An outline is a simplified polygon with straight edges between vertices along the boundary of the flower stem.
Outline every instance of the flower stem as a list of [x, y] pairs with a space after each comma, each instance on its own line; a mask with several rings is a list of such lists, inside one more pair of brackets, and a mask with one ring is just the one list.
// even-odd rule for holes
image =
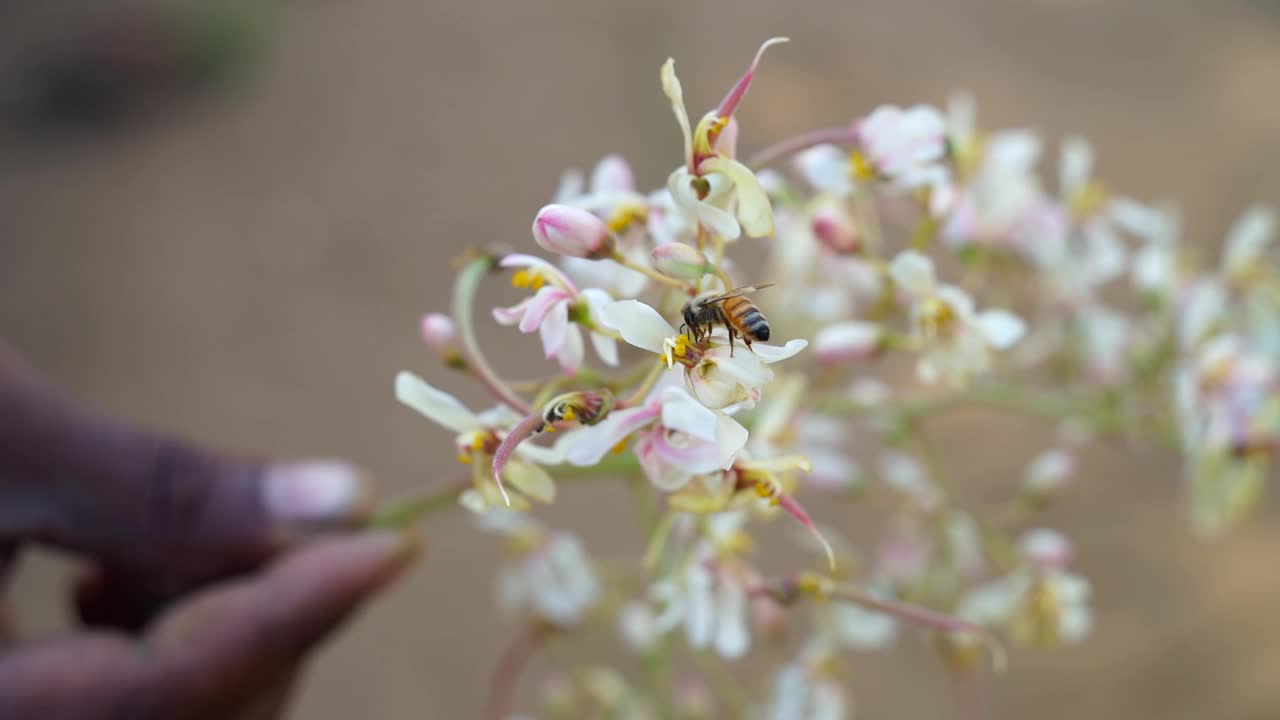
[[492, 674], [486, 717], [492, 720], [503, 720], [509, 716], [520, 677], [530, 661], [538, 650], [553, 633], [556, 628], [546, 623], [535, 621], [529, 624], [514, 640], [499, 660]]
[[812, 131], [786, 139], [767, 147], [753, 155], [747, 164], [754, 170], [760, 170], [797, 153], [818, 145], [829, 144], [843, 145], [857, 143], [858, 135], [855, 129], [845, 127], [822, 129]]
[[612, 259], [620, 265], [627, 268], [640, 273], [655, 281], [686, 293], [690, 293], [690, 287], [685, 283], [679, 280], [665, 276], [653, 269], [642, 264], [634, 262], [620, 253], [616, 253]]
[[473, 307], [480, 280], [494, 265], [494, 258], [488, 255], [471, 260], [460, 272], [454, 287], [452, 312], [465, 358], [477, 379], [495, 398], [508, 405], [522, 415], [531, 413], [531, 407], [497, 376], [480, 350], [475, 333]]
[[455, 506], [460, 495], [472, 486], [470, 482], [455, 484], [422, 496], [392, 504], [374, 516], [370, 523], [370, 527], [382, 529], [401, 529], [421, 518], [429, 516], [442, 509]]

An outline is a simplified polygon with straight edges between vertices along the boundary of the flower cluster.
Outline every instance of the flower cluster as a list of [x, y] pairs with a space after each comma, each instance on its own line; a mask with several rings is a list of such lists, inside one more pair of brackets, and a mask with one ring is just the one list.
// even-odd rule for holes
[[[597, 711], [628, 717], [756, 716], [787, 720], [847, 717], [853, 703], [842, 677], [847, 653], [884, 649], [910, 627], [933, 633], [948, 667], [965, 686], [1001, 642], [1038, 647], [1081, 641], [1091, 631], [1090, 583], [1073, 570], [1070, 538], [1039, 525], [1039, 513], [1070, 488], [1077, 453], [1092, 439], [1115, 433], [1173, 447], [1185, 458], [1185, 492], [1195, 527], [1214, 533], [1242, 520], [1259, 499], [1280, 440], [1280, 267], [1272, 250], [1275, 214], [1252, 207], [1228, 230], [1220, 262], [1183, 240], [1174, 210], [1113, 193], [1093, 177], [1092, 148], [1078, 136], [1061, 142], [1056, 184], [1037, 171], [1045, 143], [1027, 130], [979, 130], [973, 101], [960, 94], [946, 106], [880, 107], [842, 126], [785, 139], [743, 159], [736, 116], [772, 38], [714, 108], [692, 122], [672, 59], [658, 73], [683, 140], [672, 171], [655, 191], [639, 191], [629, 163], [613, 154], [586, 176], [572, 170], [532, 223], [533, 241], [550, 255], [476, 253], [463, 261], [451, 314], [424, 317], [421, 334], [441, 362], [487, 388], [497, 405], [478, 414], [410, 372], [395, 379], [398, 399], [452, 432], [466, 481], [443, 491], [508, 541], [513, 557], [500, 573], [499, 599], [530, 622], [531, 637], [612, 630], [652, 671], [638, 680], [599, 666], [582, 669], [547, 692], [551, 717], [578, 717]], [[965, 406], [1022, 414], [1058, 428], [1053, 447], [1000, 447], [1028, 462], [1001, 503], [968, 504], [953, 489], [966, 479], [932, 452], [933, 419]], [[630, 478], [638, 520], [649, 539], [641, 562], [605, 568], [571, 532], [548, 529], [527, 511], [555, 500], [558, 479]], [[514, 384], [495, 373], [476, 342], [478, 286], [491, 273], [530, 293], [515, 305], [490, 310], [497, 323], [539, 336], [542, 355], [557, 368], [544, 379]], [[705, 665], [740, 658], [769, 637], [794, 626], [808, 639], [758, 695]], [[768, 567], [755, 553], [762, 527], [786, 523], [810, 559], [790, 570]], [[879, 496], [885, 533], [871, 546], [857, 547], [842, 536], [860, 500]], [[670, 655], [687, 651], [700, 675], [673, 677]], [[753, 257], [767, 259], [761, 278], [745, 272]], [[820, 526], [804, 506], [822, 504]]]

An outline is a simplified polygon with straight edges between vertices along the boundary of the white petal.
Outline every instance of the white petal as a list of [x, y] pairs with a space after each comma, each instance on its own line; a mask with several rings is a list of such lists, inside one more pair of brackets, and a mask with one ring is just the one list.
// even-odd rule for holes
[[1069, 136], [1063, 140], [1060, 163], [1060, 190], [1064, 196], [1068, 196], [1083, 189], [1090, 179], [1093, 161], [1093, 154], [1091, 145], [1085, 138], [1078, 136]]
[[619, 331], [627, 343], [660, 355], [664, 352], [664, 341], [679, 333], [655, 309], [637, 300], [622, 300], [610, 304], [601, 309], [601, 318], [609, 326]]
[[1005, 310], [992, 309], [983, 312], [978, 316], [978, 321], [990, 345], [998, 349], [1006, 349], [1022, 338], [1026, 331], [1025, 323], [1017, 316]]
[[749, 237], [766, 237], [773, 234], [773, 214], [770, 200], [752, 171], [745, 165], [735, 160], [713, 156], [702, 162], [698, 170], [704, 172], [719, 172], [732, 179], [737, 193], [737, 217], [743, 229]]
[[717, 625], [715, 635], [716, 650], [726, 659], [735, 659], [741, 657], [749, 649], [750, 641], [746, 620], [746, 612], [747, 598], [744, 589], [736, 583], [729, 581], [721, 581], [717, 601]]
[[602, 421], [596, 425], [584, 427], [567, 433], [556, 445], [556, 450], [569, 464], [577, 466], [591, 466], [596, 464], [610, 451], [632, 433], [659, 417], [658, 408], [646, 405], [612, 412]]
[[611, 337], [595, 332], [591, 332], [590, 337], [594, 350], [604, 363], [611, 367], [615, 367], [619, 364], [617, 345], [616, 341]]
[[914, 296], [921, 297], [929, 295], [934, 291], [936, 281], [933, 263], [931, 259], [915, 251], [909, 250], [899, 253], [891, 262], [890, 273], [895, 283]]
[[516, 454], [527, 460], [544, 465], [555, 465], [565, 462], [563, 449], [557, 445], [549, 447], [537, 445], [530, 442], [522, 442], [516, 449]]
[[674, 62], [673, 58], [668, 58], [661, 68], [660, 75], [663, 90], [669, 99], [674, 113], [681, 130], [684, 144], [684, 156], [687, 162], [692, 156], [692, 138], [690, 124], [684, 102], [681, 84], [674, 70]]
[[754, 343], [751, 348], [763, 363], [772, 364], [792, 357], [808, 347], [808, 341], [804, 339], [792, 339], [780, 347], [763, 343]]
[[716, 609], [712, 593], [713, 580], [710, 571], [700, 565], [693, 565], [688, 569], [686, 581], [687, 605], [685, 609], [685, 630], [689, 644], [697, 648], [704, 648], [711, 644], [715, 629]]
[[721, 454], [721, 469], [729, 469], [737, 455], [745, 445], [749, 437], [747, 429], [730, 416], [722, 413], [717, 415], [716, 428], [716, 442]]
[[573, 325], [568, 328], [562, 345], [556, 356], [561, 368], [567, 373], [574, 373], [581, 369], [584, 359], [584, 345], [581, 330], [577, 325]]
[[401, 371], [395, 378], [395, 392], [397, 399], [438, 424], [457, 433], [468, 432], [478, 429], [479, 424], [475, 415], [452, 396], [433, 387], [414, 374], [406, 371]]
[[1250, 208], [1235, 221], [1228, 232], [1224, 257], [1224, 269], [1230, 274], [1235, 275], [1251, 270], [1250, 266], [1257, 262], [1274, 235], [1276, 220], [1275, 212], [1269, 208], [1255, 206]]
[[502, 475], [504, 482], [510, 485], [528, 497], [544, 503], [551, 503], [555, 496], [555, 486], [553, 480], [547, 472], [537, 465], [516, 460], [509, 463], [503, 470]]
[[708, 442], [715, 442], [717, 438], [717, 413], [703, 406], [682, 388], [673, 387], [664, 389], [662, 396], [662, 425], [670, 429], [679, 431]]
[[538, 327], [543, 347], [545, 357], [549, 358], [557, 354], [565, 342], [568, 325], [568, 302], [555, 302], [549, 309]]

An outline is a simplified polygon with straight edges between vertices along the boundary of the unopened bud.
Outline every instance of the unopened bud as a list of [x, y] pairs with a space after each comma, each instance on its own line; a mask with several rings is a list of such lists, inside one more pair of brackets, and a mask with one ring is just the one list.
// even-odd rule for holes
[[552, 204], [544, 207], [539, 211], [532, 225], [532, 230], [536, 243], [546, 250], [566, 256], [592, 259], [599, 259], [611, 256], [614, 249], [614, 238], [605, 222], [593, 214], [583, 209], [561, 204]]
[[852, 361], [865, 359], [873, 356], [883, 348], [884, 334], [882, 327], [877, 324], [858, 321], [850, 321], [828, 326], [819, 331], [814, 341], [815, 352], [819, 363], [829, 367]]
[[455, 369], [463, 369], [467, 366], [465, 359], [458, 345], [456, 332], [452, 319], [446, 315], [438, 313], [429, 313], [421, 319], [421, 334], [424, 341], [431, 351], [448, 366]]
[[635, 188], [634, 176], [631, 168], [627, 161], [621, 156], [616, 154], [610, 154], [601, 159], [591, 174], [590, 185], [592, 192], [634, 192]]
[[679, 242], [670, 242], [658, 246], [652, 251], [651, 255], [655, 268], [662, 274], [677, 279], [696, 280], [711, 271], [709, 262], [704, 255], [692, 246]]
[[811, 217], [811, 228], [814, 235], [825, 247], [838, 254], [848, 254], [857, 251], [859, 246], [856, 228], [846, 208], [833, 198], [832, 201], [820, 203], [813, 211]]

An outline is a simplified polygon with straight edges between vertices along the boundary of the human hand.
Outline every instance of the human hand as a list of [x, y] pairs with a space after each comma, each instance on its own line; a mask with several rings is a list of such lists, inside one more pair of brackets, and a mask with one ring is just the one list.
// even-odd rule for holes
[[[354, 468], [339, 462], [269, 464], [222, 455], [166, 437], [140, 431], [88, 413], [27, 373], [9, 351], [0, 344], [0, 581], [13, 554], [22, 543], [39, 542], [73, 551], [91, 563], [73, 594], [84, 628], [60, 637], [18, 644], [0, 641], [0, 718], [256, 719], [278, 716], [307, 653], [361, 603], [396, 576], [413, 557], [412, 545], [393, 533], [366, 533], [299, 542], [317, 531], [358, 527], [367, 507], [364, 484]], [[6, 634], [0, 605], [0, 639]]]

